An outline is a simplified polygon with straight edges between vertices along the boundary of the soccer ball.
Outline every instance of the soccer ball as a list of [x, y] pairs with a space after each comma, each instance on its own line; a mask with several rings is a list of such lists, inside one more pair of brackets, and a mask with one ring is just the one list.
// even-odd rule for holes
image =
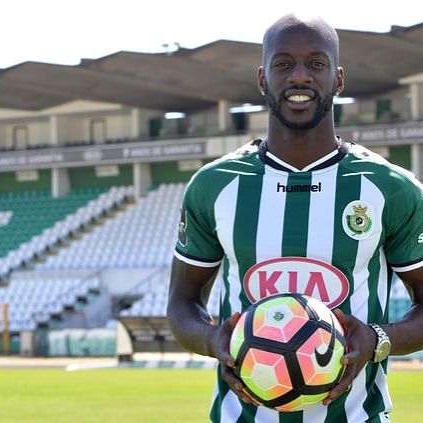
[[345, 352], [345, 341], [343, 329], [336, 317], [322, 302], [309, 296], [297, 294], [281, 294], [266, 298], [252, 305], [242, 314], [233, 331], [230, 343], [230, 354], [236, 360], [235, 373], [243, 382], [246, 391], [262, 405], [281, 411], [297, 411], [322, 401], [327, 395], [328, 391], [337, 383], [342, 375], [344, 368], [340, 361]]

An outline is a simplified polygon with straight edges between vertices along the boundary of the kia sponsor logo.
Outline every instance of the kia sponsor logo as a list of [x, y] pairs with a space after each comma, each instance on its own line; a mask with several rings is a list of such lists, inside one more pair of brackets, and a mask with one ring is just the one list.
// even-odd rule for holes
[[250, 301], [254, 303], [269, 296], [281, 293], [296, 293], [305, 294], [318, 299], [332, 309], [342, 304], [348, 295], [349, 291], [349, 282], [347, 278], [339, 269], [328, 263], [319, 260], [301, 257], [281, 257], [267, 260], [258, 263], [250, 268], [245, 275], [243, 283], [245, 291]]

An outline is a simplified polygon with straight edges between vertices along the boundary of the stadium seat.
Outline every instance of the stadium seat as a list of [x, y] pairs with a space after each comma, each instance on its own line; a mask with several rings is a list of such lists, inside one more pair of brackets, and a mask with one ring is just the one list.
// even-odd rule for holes
[[0, 276], [8, 274], [11, 269], [15, 269], [30, 262], [58, 243], [66, 241], [69, 236], [80, 230], [85, 228], [123, 203], [133, 193], [126, 187], [114, 187], [106, 192], [102, 189], [93, 189], [75, 192], [64, 197], [56, 198], [49, 197], [44, 193], [8, 193], [0, 195], [0, 211], [10, 212], [12, 216], [7, 224], [0, 227], [0, 236], [5, 241], [0, 244]]
[[[179, 217], [179, 210], [185, 184], [163, 184], [156, 190], [150, 192], [148, 196], [137, 201], [134, 206], [128, 208], [96, 228], [81, 239], [73, 241], [69, 247], [60, 251], [57, 255], [51, 256], [43, 263], [39, 264], [36, 268], [42, 270], [122, 268], [136, 268], [170, 266], [176, 235], [176, 229]], [[97, 214], [106, 208], [110, 207], [118, 201], [122, 201], [122, 196], [128, 195], [128, 189], [123, 190], [115, 189], [113, 192], [116, 197], [99, 198], [97, 204], [88, 206], [90, 211]]]
[[[143, 276], [143, 280], [133, 288], [132, 292], [143, 297], [137, 301], [128, 309], [122, 311], [120, 315], [123, 317], [166, 317], [166, 313], [170, 276], [170, 267], [165, 268], [150, 269], [150, 273], [146, 272]], [[218, 277], [211, 291], [208, 306], [209, 313], [213, 316], [217, 316], [219, 309], [220, 287], [221, 279]]]
[[[48, 322], [52, 315], [61, 313], [65, 307], [71, 306], [75, 305], [78, 297], [87, 295], [90, 290], [100, 288], [100, 280], [96, 277], [83, 278], [73, 277], [65, 277], [49, 276], [44, 273], [38, 273], [30, 272], [30, 274], [21, 273], [13, 278], [7, 287], [0, 288], [0, 303], [5, 303], [9, 304], [10, 331], [15, 332], [19, 332], [23, 330], [32, 330], [36, 327], [38, 323]], [[3, 321], [0, 325], [0, 329], [3, 330]]]
[[394, 274], [391, 291], [391, 296], [389, 302], [389, 321], [394, 322], [402, 319], [404, 315], [409, 309], [411, 305], [411, 299], [409, 294], [407, 290], [401, 280]]

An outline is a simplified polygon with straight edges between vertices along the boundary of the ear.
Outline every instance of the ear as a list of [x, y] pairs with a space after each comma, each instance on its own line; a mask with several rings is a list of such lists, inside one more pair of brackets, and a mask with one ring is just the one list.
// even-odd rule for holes
[[264, 67], [262, 66], [261, 65], [258, 69], [257, 76], [258, 87], [261, 94], [263, 95], [265, 94], [265, 90], [266, 84]]
[[345, 83], [345, 71], [343, 67], [341, 66], [340, 65], [337, 69], [336, 74], [336, 91], [337, 95], [341, 94], [344, 89]]

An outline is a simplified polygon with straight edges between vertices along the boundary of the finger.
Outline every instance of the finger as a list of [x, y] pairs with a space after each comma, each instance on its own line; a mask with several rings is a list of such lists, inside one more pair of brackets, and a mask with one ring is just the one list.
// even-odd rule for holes
[[217, 350], [217, 357], [220, 363], [224, 366], [231, 367], [229, 368], [234, 368], [235, 366], [235, 360], [230, 353], [230, 339], [231, 338], [226, 335], [224, 335], [224, 337], [220, 339]]
[[335, 309], [333, 312], [337, 318], [340, 323], [344, 328], [347, 327], [351, 320], [349, 315], [344, 314], [340, 309]]
[[356, 363], [360, 358], [360, 352], [357, 350], [350, 350], [352, 351], [348, 351], [345, 355], [341, 357], [341, 363], [345, 365]]
[[[332, 397], [332, 395], [328, 394], [328, 395], [322, 402], [322, 404], [327, 406], [331, 403], [336, 399], [339, 397]], [[352, 384], [350, 384], [345, 391], [346, 392], [351, 390], [352, 386]]]
[[244, 395], [247, 396], [251, 403], [255, 405], [255, 406], [259, 406], [262, 405], [261, 403], [251, 396], [245, 388], [243, 390]]
[[259, 405], [261, 404], [256, 404], [252, 398], [244, 392], [240, 395], [239, 396], [240, 399], [247, 404]]
[[241, 314], [238, 312], [236, 312], [226, 320], [223, 323], [221, 327], [221, 329], [225, 332], [229, 334], [231, 334], [237, 323], [240, 318]]
[[221, 369], [222, 377], [225, 382], [235, 391], [237, 391], [242, 392], [243, 388], [243, 385], [240, 379], [236, 377], [236, 376], [232, 370], [232, 369], [228, 367], [222, 366]]
[[341, 378], [338, 382], [332, 389], [329, 393], [329, 396], [333, 399], [337, 398], [341, 394], [349, 387], [356, 376], [358, 372], [358, 365], [352, 363], [345, 367], [345, 368]]
[[233, 329], [236, 325], [241, 316], [241, 313], [237, 312], [236, 312], [228, 319], [229, 321], [229, 326], [231, 327], [232, 331]]
[[222, 324], [222, 326], [220, 329], [221, 333], [221, 337], [220, 344], [218, 351], [218, 358], [221, 363], [229, 367], [234, 368], [235, 366], [235, 359], [231, 355], [229, 351], [230, 349], [230, 341], [233, 330], [241, 315], [239, 312], [236, 312]]
[[356, 374], [356, 366], [348, 366], [345, 371], [341, 379], [337, 385], [328, 393], [328, 396], [324, 399], [323, 404], [326, 405], [335, 400], [346, 391], [348, 390], [353, 381]]
[[233, 373], [231, 369], [227, 368], [222, 368], [222, 378], [228, 385], [233, 392], [244, 402], [250, 404], [254, 404], [254, 399], [246, 392], [244, 387], [242, 383]]
[[221, 351], [218, 358], [222, 365], [228, 367], [232, 369], [234, 369], [236, 365], [235, 360], [227, 350], [227, 348], [225, 348], [225, 349]]

